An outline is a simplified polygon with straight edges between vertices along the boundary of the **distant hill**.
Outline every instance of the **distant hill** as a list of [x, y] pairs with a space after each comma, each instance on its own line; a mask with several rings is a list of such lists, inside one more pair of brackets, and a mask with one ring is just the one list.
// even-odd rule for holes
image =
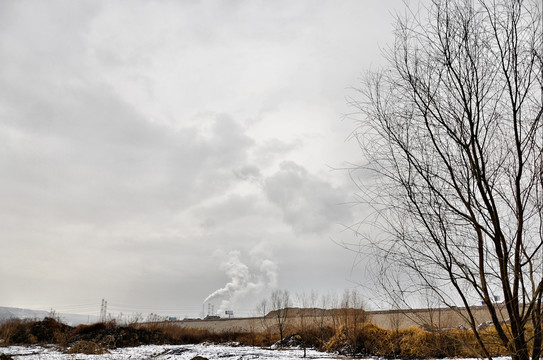
[[17, 308], [9, 307], [0, 307], [0, 322], [12, 319], [35, 319], [40, 320], [46, 317], [51, 316], [60, 319], [60, 321], [68, 325], [72, 326], [76, 326], [80, 324], [94, 323], [98, 321], [98, 316], [93, 316], [74, 314], [70, 314], [56, 313], [52, 314], [47, 311], [34, 310]]

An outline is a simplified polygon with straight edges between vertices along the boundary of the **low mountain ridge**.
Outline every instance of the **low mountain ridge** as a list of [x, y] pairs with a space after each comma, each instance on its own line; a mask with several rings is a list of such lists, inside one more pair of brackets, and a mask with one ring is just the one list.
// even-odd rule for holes
[[66, 325], [75, 326], [82, 324], [94, 323], [98, 321], [98, 316], [75, 314], [53, 313], [48, 311], [27, 309], [10, 307], [0, 307], [0, 323], [12, 319], [25, 319], [40, 320], [46, 317], [52, 317], [57, 318]]

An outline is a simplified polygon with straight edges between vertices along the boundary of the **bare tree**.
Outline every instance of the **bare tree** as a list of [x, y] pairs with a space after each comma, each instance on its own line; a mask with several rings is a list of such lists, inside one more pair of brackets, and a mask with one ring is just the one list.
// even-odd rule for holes
[[271, 295], [270, 300], [270, 304], [272, 313], [280, 335], [280, 339], [281, 347], [283, 347], [284, 331], [285, 331], [288, 317], [288, 313], [290, 305], [290, 296], [288, 290], [274, 290]]
[[368, 320], [368, 316], [364, 309], [364, 302], [360, 295], [357, 291], [346, 289], [343, 294], [341, 301], [341, 313], [344, 331], [347, 339], [352, 348], [353, 355], [359, 353], [366, 353], [365, 344], [363, 343], [359, 343], [359, 339], [363, 341], [365, 337], [364, 330], [364, 325]]
[[322, 294], [318, 300], [316, 293], [312, 293], [312, 303], [316, 304], [315, 312], [313, 318], [313, 326], [319, 330], [319, 340], [321, 344], [324, 344], [328, 338], [327, 334], [327, 330], [333, 327], [333, 320], [335, 317], [333, 314], [333, 309], [330, 309], [329, 306], [330, 294]]
[[306, 350], [307, 348], [308, 326], [309, 328], [308, 320], [308, 316], [314, 316], [313, 310], [314, 312], [316, 293], [312, 292], [311, 296], [309, 296], [303, 292], [301, 293], [296, 293], [296, 297], [298, 308], [297, 320], [299, 331], [300, 338], [304, 353], [303, 357], [305, 358], [307, 354]]
[[331, 324], [334, 332], [337, 332], [340, 326], [341, 326], [340, 315], [340, 302], [337, 293], [329, 293], [326, 298], [326, 300], [323, 299], [323, 304], [327, 303], [330, 310], [331, 322]]
[[[363, 202], [372, 205], [376, 215], [371, 221], [379, 230], [379, 236], [372, 236], [372, 242], [379, 255], [381, 268], [390, 289], [403, 292], [412, 303], [422, 288], [433, 290], [442, 303], [452, 307], [462, 305], [485, 357], [492, 358], [477, 329], [477, 320], [470, 310], [471, 305], [484, 302], [501, 341], [515, 360], [537, 359], [541, 357], [541, 315], [543, 244], [543, 171], [542, 161], [543, 131], [542, 122], [541, 9], [538, 1], [506, 0], [433, 0], [429, 8], [408, 9], [405, 16], [398, 17], [395, 30], [395, 42], [385, 54], [388, 66], [379, 71], [369, 73], [352, 103], [361, 114], [355, 136], [368, 162], [352, 173], [358, 182]], [[532, 325], [533, 336], [526, 329]]]
[[271, 327], [269, 324], [268, 314], [270, 306], [269, 305], [268, 300], [264, 299], [257, 305], [256, 310], [261, 322], [261, 327], [266, 335], [266, 341], [270, 341], [271, 337]]

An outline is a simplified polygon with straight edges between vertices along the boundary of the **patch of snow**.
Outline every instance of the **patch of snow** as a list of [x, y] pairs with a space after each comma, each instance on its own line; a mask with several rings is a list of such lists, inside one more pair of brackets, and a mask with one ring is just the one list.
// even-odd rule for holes
[[[286, 360], [303, 358], [303, 350], [295, 349], [276, 350], [245, 346], [236, 346], [205, 344], [195, 345], [151, 345], [111, 350], [108, 354], [98, 355], [72, 354], [64, 354], [53, 346], [20, 346], [0, 347], [0, 354], [11, 355], [14, 359], [31, 360], [66, 360], [70, 359], [87, 360], [107, 359], [114, 360], [143, 359], [176, 360], [189, 360], [197, 356], [203, 357], [212, 360], [227, 358], [231, 360], [253, 359], [266, 360]], [[350, 358], [342, 356], [308, 349], [306, 358], [316, 360], [320, 359], [331, 360], [345, 360]], [[512, 360], [507, 357], [499, 357], [494, 360]]]
[[[0, 347], [0, 352], [11, 356], [15, 359], [34, 360], [57, 360], [78, 359], [82, 360], [99, 359], [123, 360], [128, 359], [142, 359], [146, 358], [161, 359], [184, 359], [189, 360], [197, 356], [201, 356], [212, 360], [226, 358], [230, 360], [247, 359], [275, 360], [298, 359], [303, 357], [303, 350], [278, 350], [264, 349], [255, 347], [243, 346], [214, 345], [210, 344], [200, 344], [198, 345], [151, 345], [111, 350], [109, 354], [97, 355], [73, 354], [65, 354], [52, 346], [20, 346]], [[337, 355], [315, 351], [316, 350], [307, 350], [307, 359], [346, 359]]]

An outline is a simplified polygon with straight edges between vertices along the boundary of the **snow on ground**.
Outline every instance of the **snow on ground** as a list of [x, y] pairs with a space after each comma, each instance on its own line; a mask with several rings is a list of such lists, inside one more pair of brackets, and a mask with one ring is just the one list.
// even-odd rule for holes
[[[44, 360], [71, 359], [75, 360], [102, 359], [110, 359], [114, 360], [121, 359], [185, 359], [189, 360], [196, 356], [201, 356], [210, 359], [219, 359], [228, 358], [228, 360], [249, 359], [275, 360], [290, 359], [299, 359], [303, 357], [303, 350], [296, 349], [282, 350], [274, 350], [243, 346], [238, 347], [223, 345], [197, 344], [199, 345], [152, 345], [129, 348], [124, 348], [112, 350], [108, 354], [98, 355], [72, 354], [65, 354], [59, 351], [54, 346], [20, 346], [0, 347], [0, 354], [11, 355], [14, 359], [33, 360]], [[325, 359], [329, 360], [346, 358], [341, 356], [307, 349], [307, 359]]]
[[[299, 359], [303, 358], [303, 350], [298, 349], [278, 350], [264, 349], [253, 347], [203, 344], [195, 345], [148, 345], [144, 346], [111, 350], [108, 354], [98, 355], [72, 354], [65, 354], [59, 351], [53, 346], [20, 346], [0, 347], [0, 354], [11, 355], [14, 359], [33, 360], [81, 360], [102, 359], [121, 360], [130, 359], [189, 360], [197, 356], [201, 356], [209, 359], [248, 360], [254, 359], [265, 360], [276, 360]], [[307, 359], [346, 360], [351, 358], [333, 354], [307, 349]], [[512, 360], [508, 357], [498, 357], [494, 360]], [[477, 360], [475, 359], [462, 359], [466, 360]]]

